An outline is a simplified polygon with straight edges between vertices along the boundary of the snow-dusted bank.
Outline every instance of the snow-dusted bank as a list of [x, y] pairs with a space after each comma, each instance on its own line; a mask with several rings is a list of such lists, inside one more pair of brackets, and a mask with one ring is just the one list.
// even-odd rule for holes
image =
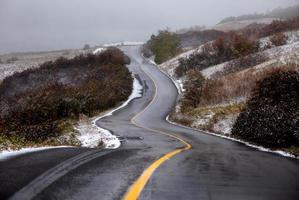
[[[116, 111], [126, 106], [130, 101], [134, 99], [142, 96], [141, 92], [143, 88], [142, 86], [136, 78], [134, 78], [133, 85], [133, 89], [131, 94], [127, 100], [123, 104], [107, 113], [88, 120], [84, 120], [80, 122], [75, 128], [79, 133], [78, 139], [81, 143], [83, 147], [88, 147], [93, 148], [98, 146], [102, 142], [105, 148], [114, 149], [118, 148], [121, 144], [119, 139], [108, 130], [100, 127], [96, 124], [97, 121], [105, 117], [110, 116]], [[105, 47], [99, 47], [92, 53], [97, 54], [103, 52], [107, 47], [116, 46], [128, 45], [132, 45], [141, 44], [138, 42], [124, 42], [120, 43], [113, 43], [102, 45]]]
[[93, 54], [99, 54], [106, 50], [106, 48], [104, 47], [99, 47], [101, 48], [97, 48], [97, 49], [93, 51]]
[[142, 91], [143, 87], [142, 86], [136, 78], [134, 78], [133, 87], [133, 89], [131, 94], [127, 100], [123, 104], [116, 108], [103, 115], [95, 117], [90, 121], [88, 120], [84, 122], [79, 124], [76, 128], [80, 134], [77, 138], [79, 139], [83, 147], [97, 147], [101, 141], [102, 142], [103, 142], [104, 147], [108, 149], [114, 149], [118, 148], [121, 144], [121, 143], [117, 136], [113, 135], [110, 131], [100, 127], [95, 123], [99, 120], [105, 117], [110, 116], [116, 111], [128, 105], [130, 101], [134, 99], [142, 96]]
[[[82, 146], [91, 148], [98, 147], [101, 142], [104, 147], [110, 149], [114, 149], [118, 148], [121, 144], [120, 140], [114, 135], [109, 131], [100, 127], [96, 123], [97, 121], [105, 117], [110, 116], [116, 111], [128, 105], [133, 99], [141, 97], [143, 88], [139, 81], [134, 77], [133, 83], [133, 87], [132, 92], [128, 99], [118, 107], [100, 116], [95, 117], [90, 119], [90, 118], [80, 121], [77, 126], [73, 128], [78, 131], [77, 139], [80, 141]], [[17, 150], [10, 150], [0, 151], [0, 161], [16, 156], [24, 154], [33, 152], [46, 150], [54, 148], [59, 148], [70, 147], [72, 146], [49, 146], [45, 147], [28, 147]], [[101, 47], [96, 49], [93, 53], [95, 54], [103, 52], [106, 48]], [[125, 45], [131, 45], [142, 44], [137, 42], [126, 42]], [[107, 44], [106, 47], [112, 46]]]
[[[197, 129], [190, 127], [185, 126], [174, 122], [170, 120], [169, 119], [169, 114], [166, 118], [166, 121], [174, 125], [197, 131], [200, 131], [205, 133], [208, 134], [223, 138], [233, 141], [241, 143], [249, 147], [257, 149], [261, 151], [268, 152], [281, 155], [282, 156], [288, 157], [295, 158], [299, 159], [299, 157], [297, 157], [285, 151], [277, 150], [272, 150], [261, 146], [255, 145], [243, 140], [238, 139], [228, 136], [214, 133]], [[144, 58], [147, 60], [147, 61], [154, 65], [163, 73], [173, 82], [177, 89], [180, 95], [183, 90], [183, 85], [180, 80], [176, 80], [173, 78], [168, 74], [166, 72], [159, 68], [159, 65], [154, 62], [153, 60]]]

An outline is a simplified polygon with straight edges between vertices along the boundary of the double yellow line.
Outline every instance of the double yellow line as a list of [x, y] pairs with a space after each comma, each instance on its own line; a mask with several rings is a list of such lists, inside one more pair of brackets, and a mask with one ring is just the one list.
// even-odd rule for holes
[[192, 148], [192, 146], [187, 142], [181, 138], [177, 136], [161, 131], [152, 129], [139, 125], [135, 120], [138, 116], [145, 112], [150, 105], [154, 102], [157, 97], [157, 85], [155, 81], [150, 74], [146, 73], [143, 69], [142, 71], [143, 71], [151, 78], [155, 86], [155, 93], [154, 97], [150, 103], [139, 113], [131, 119], [131, 123], [141, 128], [154, 132], [168, 136], [177, 140], [184, 144], [184, 147], [177, 149], [166, 154], [157, 160], [155, 161], [146, 169], [143, 172], [139, 177], [128, 190], [123, 198], [123, 200], [137, 200], [145, 186], [156, 169], [165, 162], [165, 161], [182, 152], [188, 150]]

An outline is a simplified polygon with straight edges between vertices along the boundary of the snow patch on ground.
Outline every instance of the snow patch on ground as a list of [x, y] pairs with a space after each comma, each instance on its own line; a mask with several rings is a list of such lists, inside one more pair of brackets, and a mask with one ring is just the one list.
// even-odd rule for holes
[[216, 113], [210, 112], [203, 114], [199, 116], [194, 119], [191, 125], [191, 127], [198, 128], [205, 126], [208, 124], [215, 114]]
[[[291, 44], [299, 41], [299, 31], [297, 30], [293, 31], [289, 31], [282, 33], [288, 38], [286, 44]], [[260, 39], [259, 40], [259, 46], [262, 50], [263, 49], [269, 46], [270, 47], [275, 47], [272, 43], [270, 39], [272, 37], [264, 37]]]
[[211, 78], [212, 76], [213, 75], [224, 70], [226, 65], [229, 62], [224, 62], [226, 63], [217, 64], [219, 65], [212, 66], [201, 71], [202, 75], [207, 78]]
[[219, 120], [213, 125], [212, 129], [214, 132], [221, 133], [225, 135], [230, 135], [234, 124], [237, 118], [238, 114], [231, 114], [233, 115], [228, 115], [224, 117], [225, 118]]
[[182, 53], [175, 57], [159, 65], [159, 68], [166, 72], [167, 73], [171, 76], [173, 77], [175, 73], [175, 69], [179, 66], [179, 60], [184, 58], [188, 58], [192, 54], [201, 52], [203, 45], [202, 45], [197, 48], [193, 49], [192, 49]]
[[185, 92], [185, 89], [183, 84], [183, 80], [181, 79], [174, 79], [175, 83], [179, 84], [178, 85], [177, 87], [179, 87], [181, 92]]
[[97, 48], [97, 49], [93, 51], [93, 54], [99, 54], [106, 50], [106, 48], [99, 47], [101, 48]]
[[128, 105], [128, 103], [134, 99], [142, 96], [142, 91], [143, 87], [142, 86], [136, 78], [134, 78], [132, 94], [129, 97], [126, 102], [125, 102], [120, 106], [116, 108], [101, 116], [93, 118], [90, 120], [79, 122], [79, 124], [76, 128], [80, 134], [77, 138], [78, 138], [84, 147], [97, 147], [102, 141], [106, 149], [114, 149], [118, 148], [121, 144], [119, 139], [109, 131], [100, 127], [96, 124], [97, 121], [105, 117], [110, 116], [116, 111]]

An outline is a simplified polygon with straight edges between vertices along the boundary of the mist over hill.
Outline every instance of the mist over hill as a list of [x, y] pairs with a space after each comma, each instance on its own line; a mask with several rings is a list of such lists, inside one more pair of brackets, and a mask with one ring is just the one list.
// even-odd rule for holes
[[41, 1], [35, 0], [0, 0], [0, 53], [24, 51], [41, 51], [71, 48], [81, 48], [87, 43], [91, 45], [99, 44], [108, 42], [125, 41], [146, 41], [150, 34], [164, 28], [178, 29], [191, 26], [202, 25], [212, 26], [224, 18], [231, 15], [236, 16], [249, 13], [263, 13], [278, 7], [287, 7], [295, 4], [298, 0], [268, 0], [266, 1], [254, 0], [249, 1], [245, 0], [212, 0], [208, 1], [188, 0], [165, 0], [161, 1], [139, 0], [128, 0], [124, 1], [114, 0], [87, 0], [83, 1], [77, 0], [45, 0]]

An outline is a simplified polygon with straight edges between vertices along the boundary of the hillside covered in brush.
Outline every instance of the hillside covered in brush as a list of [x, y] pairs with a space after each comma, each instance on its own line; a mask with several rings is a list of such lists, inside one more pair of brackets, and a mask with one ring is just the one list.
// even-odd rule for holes
[[[277, 149], [285, 148], [293, 153], [298, 154], [298, 145], [294, 139], [296, 138], [297, 124], [293, 119], [298, 119], [298, 106], [294, 104], [298, 98], [291, 84], [297, 85], [296, 78], [292, 79], [290, 74], [295, 77], [299, 67], [299, 17], [286, 20], [275, 20], [269, 24], [258, 25], [254, 24], [241, 29], [222, 33], [218, 36], [212, 35], [210, 40], [194, 48], [182, 49], [182, 53], [180, 53], [158, 66], [175, 79], [178, 85], [181, 85], [182, 94], [179, 98], [178, 104], [169, 118], [178, 123], [195, 128], [242, 139], [255, 144]], [[274, 91], [278, 95], [282, 87], [286, 87], [290, 96], [280, 93], [281, 98], [278, 104], [267, 103], [256, 91]], [[268, 95], [269, 102], [277, 102], [274, 95]], [[287, 80], [281, 86], [277, 85], [284, 76]], [[270, 80], [278, 80], [276, 84], [264, 84]], [[289, 138], [292, 142], [288, 142], [285, 138]], [[281, 115], [273, 114], [279, 111]], [[259, 121], [259, 126], [253, 127]], [[256, 107], [252, 107], [253, 103], [254, 100]], [[266, 110], [257, 110], [268, 107]], [[261, 107], [256, 105], [266, 105]], [[264, 135], [260, 130], [264, 130]]]
[[60, 58], [54, 61], [47, 62], [43, 64], [38, 68], [30, 69], [15, 74], [4, 79], [0, 86], [0, 137], [8, 137], [21, 138], [27, 141], [41, 142], [51, 137], [59, 136], [63, 131], [63, 121], [69, 119], [78, 119], [81, 114], [91, 116], [97, 113], [112, 107], [127, 99], [130, 94], [132, 89], [133, 79], [126, 65], [130, 62], [128, 57], [121, 51], [115, 48], [110, 48], [100, 54], [95, 54], [79, 55], [72, 59]]

